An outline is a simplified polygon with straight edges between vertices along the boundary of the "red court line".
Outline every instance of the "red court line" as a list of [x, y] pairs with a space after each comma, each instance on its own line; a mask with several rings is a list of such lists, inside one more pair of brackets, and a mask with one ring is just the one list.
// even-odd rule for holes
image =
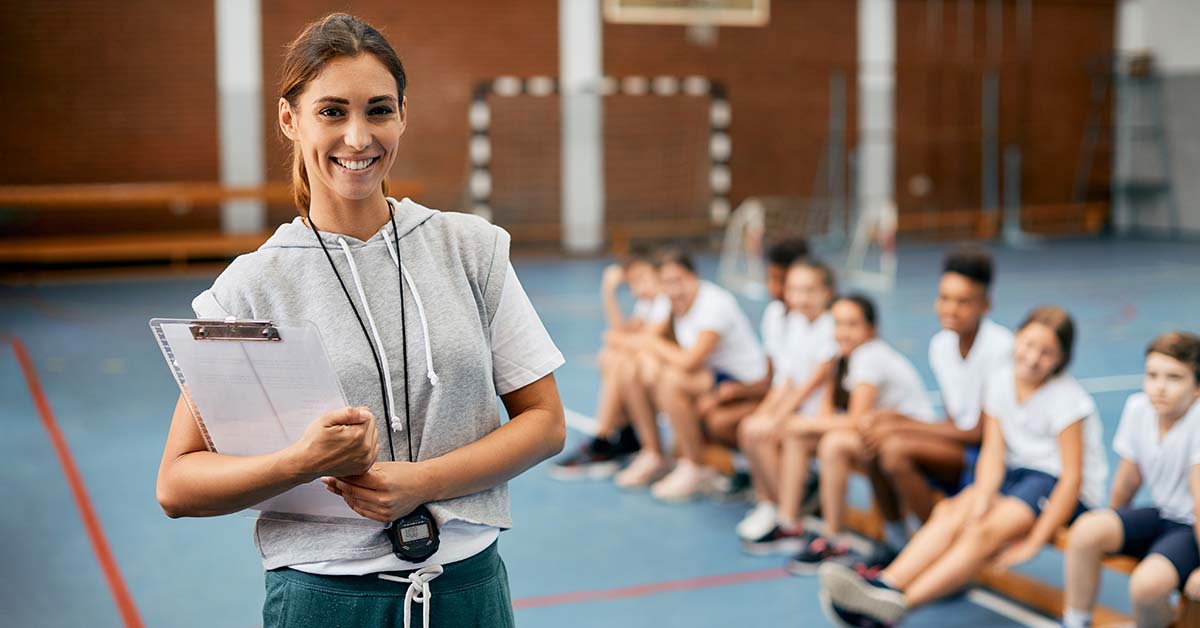
[[517, 599], [513, 604], [515, 610], [519, 610], [593, 601], [608, 601], [646, 596], [664, 593], [773, 580], [789, 577], [788, 572], [782, 568], [767, 569], [669, 581], [612, 589], [575, 592]]
[[71, 492], [100, 565], [119, 612], [127, 628], [142, 628], [142, 623], [131, 595], [123, 579], [105, 536], [69, 447], [52, 413], [31, 359], [19, 338], [12, 336], [10, 341], [25, 377], [26, 382], [42, 423], [50, 438], [69, 485]]

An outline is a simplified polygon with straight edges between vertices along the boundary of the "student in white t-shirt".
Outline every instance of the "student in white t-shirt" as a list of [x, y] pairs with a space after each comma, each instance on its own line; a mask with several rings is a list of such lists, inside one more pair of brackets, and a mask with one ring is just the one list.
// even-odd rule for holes
[[956, 592], [989, 565], [1003, 569], [1028, 561], [1050, 542], [1058, 529], [1102, 499], [1107, 470], [1099, 413], [1090, 395], [1065, 371], [1073, 346], [1074, 324], [1067, 312], [1057, 307], [1037, 307], [1016, 333], [1013, 365], [995, 374], [987, 383], [983, 409], [984, 435], [975, 483], [956, 496], [939, 502], [927, 524], [915, 535], [895, 561], [875, 577], [864, 577], [847, 566], [828, 561], [819, 570], [825, 611], [842, 622], [852, 615], [888, 625], [897, 624], [909, 610]]
[[[971, 482], [983, 431], [980, 417], [986, 378], [1012, 360], [1013, 334], [1007, 329], [986, 318], [990, 306], [989, 291], [993, 275], [992, 259], [985, 251], [975, 248], [961, 248], [950, 253], [944, 260], [935, 307], [942, 329], [930, 339], [929, 360], [942, 396], [945, 413], [943, 420], [930, 423], [895, 413], [879, 413], [869, 423], [862, 435], [869, 449], [877, 452], [879, 466], [899, 497], [902, 512], [909, 512], [909, 521], [892, 520], [885, 524], [885, 538], [890, 549], [897, 552], [906, 542], [909, 529], [915, 530], [928, 519], [936, 499], [935, 489], [951, 497]], [[890, 552], [883, 552], [877, 559], [890, 561]], [[883, 567], [868, 559], [866, 567]]]
[[643, 391], [628, 390], [627, 406], [643, 447], [630, 466], [617, 475], [616, 482], [623, 487], [645, 486], [660, 475], [667, 467], [648, 393], [653, 396], [654, 406], [669, 416], [682, 458], [670, 474], [653, 485], [652, 494], [659, 499], [674, 501], [689, 499], [711, 484], [715, 472], [703, 465], [702, 457], [704, 442], [697, 405], [698, 398], [724, 381], [753, 382], [765, 377], [768, 371], [767, 359], [745, 315], [730, 292], [698, 277], [692, 260], [682, 251], [670, 250], [661, 254], [659, 268], [661, 284], [671, 301], [675, 344], [664, 338], [648, 338], [644, 348], [658, 359], [662, 369]]
[[[764, 536], [743, 545], [745, 552], [758, 555], [797, 551], [788, 568], [794, 573], [810, 573], [821, 560], [845, 554], [849, 549], [843, 534], [846, 484], [853, 469], [859, 469], [877, 477], [877, 470], [864, 463], [866, 451], [858, 432], [859, 421], [877, 411], [892, 411], [933, 421], [934, 413], [919, 376], [910, 362], [877, 336], [877, 319], [874, 304], [862, 295], [848, 295], [835, 300], [831, 309], [835, 324], [834, 333], [840, 356], [836, 363], [824, 408], [818, 417], [795, 416], [784, 424], [783, 453], [780, 475], [778, 525]], [[803, 530], [798, 513], [804, 496], [807, 471], [814, 455], [820, 459], [820, 498], [825, 527], [823, 536]], [[894, 503], [894, 497], [885, 483], [876, 477], [877, 501]]]
[[[1113, 481], [1109, 509], [1088, 512], [1071, 528], [1065, 565], [1066, 585], [1064, 628], [1089, 628], [1100, 577], [1102, 556], [1117, 553], [1142, 559], [1130, 578], [1129, 587], [1136, 624], [1142, 627], [1166, 627], [1175, 619], [1169, 596], [1186, 585], [1200, 599], [1200, 558], [1195, 527], [1200, 496], [1200, 473], [1193, 473], [1193, 466], [1200, 463], [1200, 337], [1175, 331], [1156, 338], [1147, 348], [1143, 391], [1128, 398], [1113, 445], [1121, 460]], [[1142, 485], [1148, 487], [1152, 503], [1145, 507], [1133, 507], [1132, 499]]]
[[[597, 433], [577, 450], [555, 462], [549, 471], [552, 478], [564, 480], [609, 478], [616, 472], [624, 459], [638, 451], [639, 444], [621, 401], [621, 382], [634, 376], [641, 361], [641, 348], [647, 336], [665, 336], [669, 328], [670, 302], [660, 289], [657, 270], [649, 251], [636, 249], [621, 265], [611, 265], [603, 272], [601, 292], [608, 328], [598, 360], [600, 371], [600, 387], [596, 412]], [[629, 317], [623, 314], [616, 295], [622, 284], [627, 284], [636, 301]]]
[[746, 542], [765, 536], [777, 523], [779, 474], [781, 451], [781, 426], [788, 417], [797, 414], [812, 416], [819, 414], [838, 349], [834, 339], [834, 322], [828, 308], [836, 292], [834, 272], [823, 263], [810, 257], [794, 262], [787, 273], [784, 294], [787, 310], [782, 327], [775, 332], [776, 338], [769, 338], [764, 324], [764, 342], [773, 367], [772, 385], [766, 396], [749, 417], [738, 426], [739, 447], [750, 463], [756, 505], [737, 526], [737, 535]]
[[723, 447], [733, 448], [738, 446], [738, 427], [763, 401], [776, 378], [776, 364], [781, 358], [782, 348], [786, 342], [785, 338], [789, 308], [784, 302], [785, 277], [791, 265], [808, 255], [807, 241], [798, 238], [783, 240], [770, 246], [766, 254], [766, 289], [770, 300], [760, 321], [760, 334], [769, 364], [768, 374], [757, 381], [747, 383], [730, 380], [722, 382], [710, 391], [699, 395], [697, 408], [704, 426], [704, 432], [710, 441]]

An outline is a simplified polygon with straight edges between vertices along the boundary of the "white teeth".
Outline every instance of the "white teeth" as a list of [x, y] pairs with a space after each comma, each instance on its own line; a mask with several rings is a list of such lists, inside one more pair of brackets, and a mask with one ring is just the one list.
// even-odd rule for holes
[[374, 159], [371, 159], [359, 161], [348, 161], [337, 158], [334, 160], [340, 165], [350, 170], [361, 170], [366, 168], [374, 162]]

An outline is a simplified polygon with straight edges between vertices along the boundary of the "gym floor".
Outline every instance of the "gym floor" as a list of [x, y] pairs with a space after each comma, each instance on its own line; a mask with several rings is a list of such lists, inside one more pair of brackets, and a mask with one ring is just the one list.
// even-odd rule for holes
[[[153, 316], [191, 316], [190, 298], [210, 285], [219, 269], [199, 269], [185, 274], [74, 278], [0, 284], [0, 408], [3, 508], [0, 512], [1, 609], [11, 626], [128, 626], [134, 616], [147, 626], [251, 627], [259, 625], [264, 583], [247, 516], [169, 520], [154, 500], [154, 481], [177, 390], [146, 323]], [[827, 625], [817, 606], [816, 580], [787, 576], [780, 561], [742, 555], [732, 530], [748, 505], [708, 500], [685, 505], [661, 505], [644, 492], [624, 492], [607, 483], [561, 483], [550, 479], [543, 464], [511, 483], [514, 529], [500, 536], [521, 627], [560, 626], [718, 626]], [[997, 248], [993, 319], [1012, 327], [1035, 304], [1060, 303], [1075, 315], [1079, 332], [1072, 372], [1096, 395], [1109, 445], [1126, 396], [1140, 387], [1143, 347], [1156, 334], [1176, 327], [1196, 331], [1200, 301], [1194, 278], [1200, 275], [1200, 245], [1180, 243], [1091, 239], [1041, 242], [1024, 248]], [[597, 290], [604, 260], [518, 259], [513, 263], [548, 329], [568, 361], [556, 374], [570, 423], [567, 449], [582, 443], [596, 399], [595, 353], [604, 324]], [[926, 357], [927, 340], [938, 328], [932, 309], [943, 245], [910, 244], [899, 248], [899, 279], [893, 293], [879, 297], [883, 336], [914, 361], [930, 389], [935, 388]], [[974, 592], [918, 611], [906, 625], [987, 627], [1054, 624], [989, 594]], [[1061, 555], [1049, 550], [1020, 570], [1050, 583], [1061, 583]], [[1124, 578], [1106, 574], [1101, 603], [1128, 612]], [[870, 496], [860, 482], [852, 486], [852, 501], [865, 506]], [[742, 300], [756, 325], [765, 303]], [[701, 259], [703, 275], [714, 277], [716, 258]]]

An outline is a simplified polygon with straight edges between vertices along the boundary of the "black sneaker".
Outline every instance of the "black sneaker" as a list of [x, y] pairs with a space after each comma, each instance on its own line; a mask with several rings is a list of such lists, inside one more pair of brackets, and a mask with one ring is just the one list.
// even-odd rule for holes
[[813, 575], [822, 562], [847, 555], [850, 551], [848, 546], [818, 535], [814, 538], [790, 560], [786, 568], [788, 572], [794, 575]]
[[804, 489], [804, 499], [800, 507], [799, 516], [803, 518], [810, 516], [820, 517], [821, 513], [819, 487], [819, 471], [814, 468], [810, 473]]
[[771, 531], [759, 538], [749, 541], [743, 541], [742, 546], [743, 553], [753, 556], [768, 556], [792, 554], [804, 548], [816, 535], [806, 531], [799, 531], [787, 530], [777, 525]]
[[728, 503], [749, 501], [753, 496], [752, 480], [749, 474], [739, 470], [728, 476], [720, 475], [713, 481], [713, 487], [715, 492], [714, 497], [719, 501]]
[[870, 582], [877, 581], [879, 574], [898, 557], [898, 553], [887, 546], [882, 544], [876, 544], [868, 554], [864, 555], [852, 551], [848, 556], [848, 563], [854, 571]]
[[625, 426], [619, 433], [615, 446], [616, 451], [623, 455], [629, 455], [634, 454], [640, 451], [640, 443], [635, 431], [631, 426]]
[[596, 437], [581, 446], [576, 452], [563, 457], [551, 465], [549, 472], [550, 477], [562, 481], [583, 480], [600, 480], [610, 478], [618, 471], [628, 454], [621, 451], [620, 447], [606, 439]]

